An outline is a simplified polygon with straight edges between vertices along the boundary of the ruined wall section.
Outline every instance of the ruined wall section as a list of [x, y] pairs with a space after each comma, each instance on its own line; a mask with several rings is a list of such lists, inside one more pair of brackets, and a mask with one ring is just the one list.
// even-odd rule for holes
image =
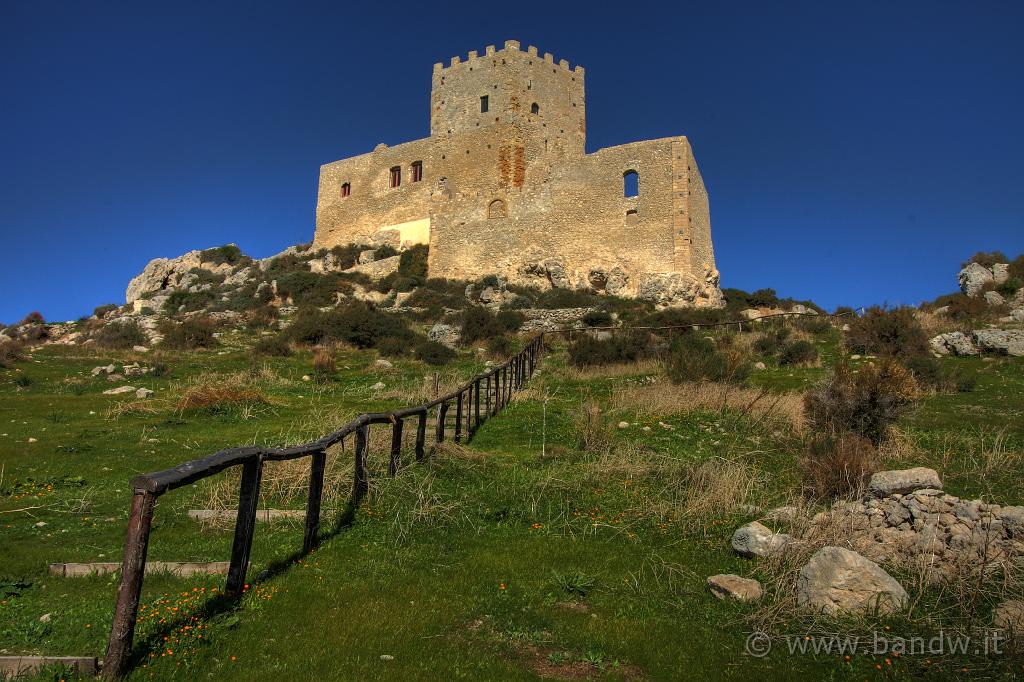
[[690, 258], [687, 269], [698, 276], [710, 270], [717, 273], [711, 234], [708, 193], [691, 147], [686, 141], [684, 153], [681, 160], [677, 158], [676, 163], [681, 164], [678, 173], [682, 174], [681, 161], [685, 160], [687, 181], [686, 208]]
[[[430, 138], [392, 146], [379, 145], [373, 152], [323, 165], [320, 171], [314, 244], [318, 249], [351, 243], [426, 243], [429, 235], [429, 215], [432, 191], [442, 170], [437, 144]], [[401, 184], [395, 188], [390, 188], [390, 169], [395, 166], [401, 167]], [[422, 161], [423, 179], [419, 182], [412, 182], [412, 163], [416, 161]], [[342, 183], [350, 183], [350, 196], [342, 197]]]

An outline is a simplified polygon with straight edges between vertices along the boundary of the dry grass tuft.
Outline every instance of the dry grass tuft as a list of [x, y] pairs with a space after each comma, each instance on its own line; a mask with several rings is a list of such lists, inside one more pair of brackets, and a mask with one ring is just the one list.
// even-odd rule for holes
[[200, 376], [190, 382], [182, 391], [176, 403], [176, 409], [182, 412], [191, 411], [200, 411], [223, 412], [235, 410], [247, 411], [259, 406], [270, 405], [271, 401], [258, 385], [258, 380], [251, 374], [245, 372], [226, 376], [210, 375]]
[[154, 415], [159, 413], [160, 409], [166, 406], [163, 401], [152, 399], [143, 399], [145, 400], [125, 401], [121, 401], [114, 404], [108, 409], [105, 415], [107, 419], [116, 420], [123, 416], [136, 415]]
[[624, 363], [604, 365], [592, 365], [579, 368], [571, 365], [559, 370], [560, 374], [571, 381], [586, 381], [603, 378], [625, 377], [643, 375], [664, 375], [664, 363], [659, 359], [649, 358], [630, 363]]
[[765, 389], [746, 388], [728, 384], [708, 382], [691, 382], [675, 385], [662, 378], [650, 384], [626, 388], [615, 393], [612, 403], [615, 409], [625, 412], [638, 412], [654, 416], [667, 416], [698, 411], [720, 411], [729, 410], [752, 416], [759, 421], [772, 420], [782, 420], [800, 432], [804, 426], [804, 412], [802, 396], [796, 393], [773, 393]]
[[[429, 402], [456, 389], [465, 382], [467, 377], [455, 369], [447, 369], [442, 371], [423, 376], [421, 380], [413, 380], [407, 383], [391, 386], [376, 394], [377, 398], [403, 401], [403, 405], [413, 406]], [[374, 367], [375, 372], [380, 371]]]
[[608, 451], [612, 441], [612, 427], [601, 413], [601, 404], [596, 400], [590, 399], [583, 402], [578, 408], [574, 417], [574, 426], [578, 436], [578, 448], [584, 452], [597, 453]]

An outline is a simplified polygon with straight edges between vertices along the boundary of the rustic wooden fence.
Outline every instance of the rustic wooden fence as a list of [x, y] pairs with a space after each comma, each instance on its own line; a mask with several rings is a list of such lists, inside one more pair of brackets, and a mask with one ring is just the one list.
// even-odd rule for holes
[[225, 592], [230, 596], [241, 596], [245, 584], [259, 500], [262, 471], [265, 463], [302, 458], [310, 459], [310, 473], [302, 552], [307, 553], [317, 545], [327, 451], [353, 433], [355, 442], [352, 499], [357, 503], [369, 490], [369, 476], [367, 462], [370, 425], [388, 425], [391, 430], [389, 472], [393, 477], [400, 466], [404, 427], [407, 420], [416, 425], [415, 456], [417, 463], [426, 457], [428, 420], [434, 418], [435, 443], [445, 441], [449, 413], [454, 405], [453, 440], [457, 442], [470, 438], [485, 418], [498, 413], [534, 373], [544, 345], [544, 333], [539, 333], [517, 354], [504, 363], [475, 376], [455, 390], [426, 404], [384, 413], [364, 413], [331, 434], [308, 444], [276, 449], [253, 447], [233, 448], [162, 471], [136, 477], [130, 483], [133, 493], [121, 572], [112, 626], [103, 667], [104, 677], [119, 678], [129, 671], [154, 506], [158, 497], [172, 490], [189, 485], [233, 467], [241, 467], [241, 479], [235, 528]]

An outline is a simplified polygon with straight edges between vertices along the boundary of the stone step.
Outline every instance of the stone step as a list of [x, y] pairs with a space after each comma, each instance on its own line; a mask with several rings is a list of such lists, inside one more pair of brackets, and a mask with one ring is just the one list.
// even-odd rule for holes
[[[146, 574], [161, 573], [169, 573], [179, 577], [188, 577], [196, 575], [226, 575], [231, 562], [183, 562], [147, 561], [146, 566]], [[54, 576], [65, 577], [84, 577], [94, 575], [105, 575], [120, 571], [121, 562], [97, 562], [95, 563], [52, 563], [49, 567], [49, 573]]]
[[80, 677], [95, 675], [98, 669], [98, 659], [93, 657], [55, 656], [0, 656], [0, 680], [17, 679], [34, 674], [44, 667], [58, 665], [72, 668]]

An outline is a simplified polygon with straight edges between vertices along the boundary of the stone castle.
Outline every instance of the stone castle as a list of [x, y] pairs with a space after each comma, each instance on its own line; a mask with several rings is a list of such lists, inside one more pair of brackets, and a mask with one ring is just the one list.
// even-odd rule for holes
[[651, 300], [660, 305], [722, 306], [711, 238], [707, 192], [686, 136], [631, 143], [585, 153], [584, 69], [529, 47], [523, 52], [518, 41], [507, 41], [500, 51], [493, 46], [433, 67], [429, 137], [393, 146], [380, 144], [370, 153], [322, 165], [320, 173], [314, 245], [319, 249], [351, 243], [406, 245], [429, 244], [429, 276], [471, 280], [495, 273], [514, 283], [585, 289]]

